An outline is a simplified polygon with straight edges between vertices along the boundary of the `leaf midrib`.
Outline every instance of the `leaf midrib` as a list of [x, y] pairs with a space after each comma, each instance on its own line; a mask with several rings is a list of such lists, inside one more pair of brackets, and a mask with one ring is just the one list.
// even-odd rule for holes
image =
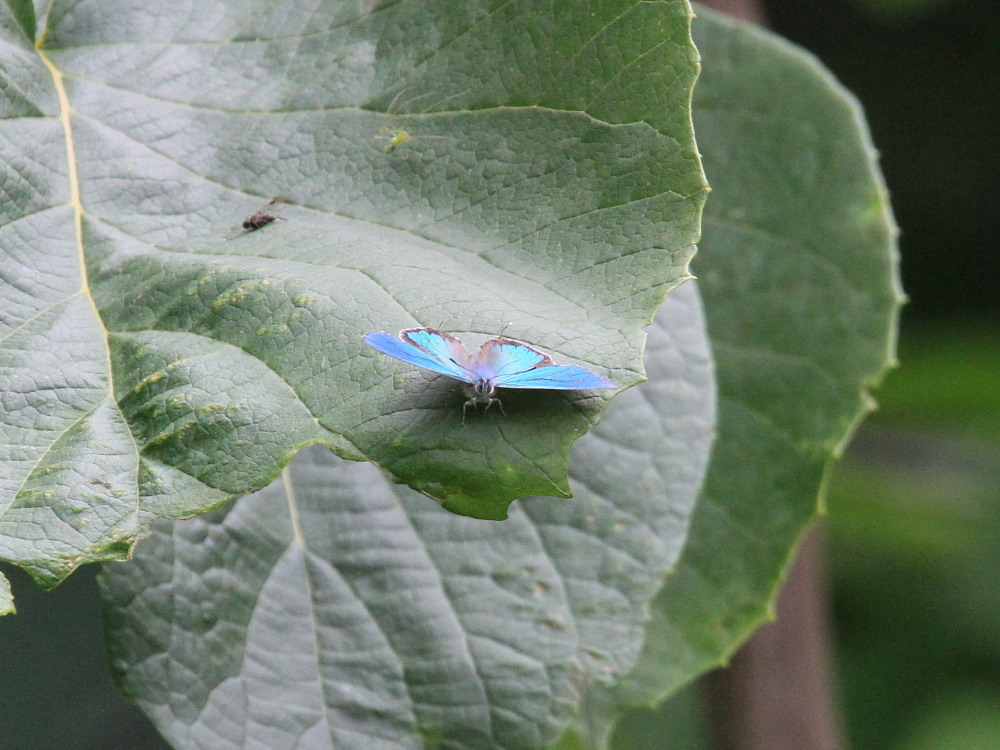
[[[43, 51], [44, 33], [35, 44], [37, 55], [51, 75], [60, 108], [58, 119], [63, 129], [66, 146], [69, 199], [68, 204], [73, 210], [74, 234], [80, 278], [80, 292], [86, 299], [92, 311], [93, 319], [100, 328], [104, 342], [105, 365], [106, 399], [116, 410], [123, 424], [128, 424], [114, 396], [115, 392], [110, 347], [108, 343], [108, 332], [92, 294], [87, 271], [82, 232], [82, 222], [84, 211], [80, 197], [80, 188], [74, 137], [70, 116], [72, 112], [62, 72]], [[130, 430], [126, 429], [135, 456], [137, 457], [134, 481], [135, 515], [139, 517], [140, 507], [138, 447]], [[62, 432], [52, 443], [46, 453], [65, 434], [68, 430]], [[30, 476], [30, 472], [25, 478], [25, 483]]]

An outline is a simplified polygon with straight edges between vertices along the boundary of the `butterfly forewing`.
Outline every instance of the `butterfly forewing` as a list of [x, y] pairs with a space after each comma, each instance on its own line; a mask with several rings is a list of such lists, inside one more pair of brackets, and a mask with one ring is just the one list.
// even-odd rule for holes
[[[409, 335], [401, 339], [380, 331], [374, 331], [364, 335], [364, 341], [374, 348], [383, 353], [414, 365], [460, 380], [469, 382], [469, 372], [450, 359], [450, 350], [443, 344], [435, 341], [433, 336], [426, 340], [427, 346], [418, 345], [411, 340]], [[415, 331], [426, 331], [431, 329], [414, 329], [400, 334], [411, 334]], [[455, 339], [459, 347], [463, 345]], [[422, 336], [416, 340], [424, 340]], [[464, 346], [461, 352], [464, 356]]]
[[480, 348], [477, 355], [478, 363], [494, 377], [498, 379], [498, 385], [507, 376], [527, 371], [537, 367], [553, 365], [550, 357], [534, 348], [511, 339], [498, 337], [485, 342]]
[[442, 363], [447, 363], [465, 374], [461, 379], [468, 379], [469, 375], [470, 358], [462, 342], [456, 336], [430, 328], [403, 329], [400, 333], [400, 339], [422, 350]]

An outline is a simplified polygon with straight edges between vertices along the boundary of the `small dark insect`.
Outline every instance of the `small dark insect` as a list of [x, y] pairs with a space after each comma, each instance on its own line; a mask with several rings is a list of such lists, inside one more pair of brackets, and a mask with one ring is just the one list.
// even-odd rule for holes
[[112, 489], [111, 483], [104, 479], [95, 477], [87, 481], [93, 484], [99, 485], [108, 489]]
[[279, 221], [284, 221], [288, 220], [284, 217], [271, 213], [269, 209], [277, 203], [285, 202], [280, 198], [275, 198], [261, 209], [247, 216], [241, 224], [243, 231], [234, 236], [234, 238], [250, 232], [256, 231], [272, 223]]

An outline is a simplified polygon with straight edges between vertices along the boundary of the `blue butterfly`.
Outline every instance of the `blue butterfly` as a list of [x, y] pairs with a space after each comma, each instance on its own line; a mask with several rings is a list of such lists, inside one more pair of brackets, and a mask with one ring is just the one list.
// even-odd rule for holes
[[485, 403], [487, 410], [495, 402], [506, 416], [502, 404], [495, 394], [498, 388], [580, 390], [616, 388], [616, 384], [589, 370], [575, 365], [556, 365], [548, 355], [530, 346], [502, 336], [488, 340], [472, 355], [456, 336], [430, 328], [414, 328], [401, 331], [398, 339], [382, 331], [371, 331], [363, 337], [364, 341], [377, 350], [390, 356], [460, 381], [467, 399], [463, 405], [463, 422], [466, 407]]

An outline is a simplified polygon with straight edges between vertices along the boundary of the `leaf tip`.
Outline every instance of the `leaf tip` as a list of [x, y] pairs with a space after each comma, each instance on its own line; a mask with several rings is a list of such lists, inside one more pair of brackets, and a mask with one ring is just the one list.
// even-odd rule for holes
[[484, 520], [502, 521], [508, 519], [508, 509], [512, 500], [505, 500], [484, 504], [483, 498], [475, 498], [463, 493], [454, 493], [441, 500], [440, 504], [444, 509], [456, 514]]

